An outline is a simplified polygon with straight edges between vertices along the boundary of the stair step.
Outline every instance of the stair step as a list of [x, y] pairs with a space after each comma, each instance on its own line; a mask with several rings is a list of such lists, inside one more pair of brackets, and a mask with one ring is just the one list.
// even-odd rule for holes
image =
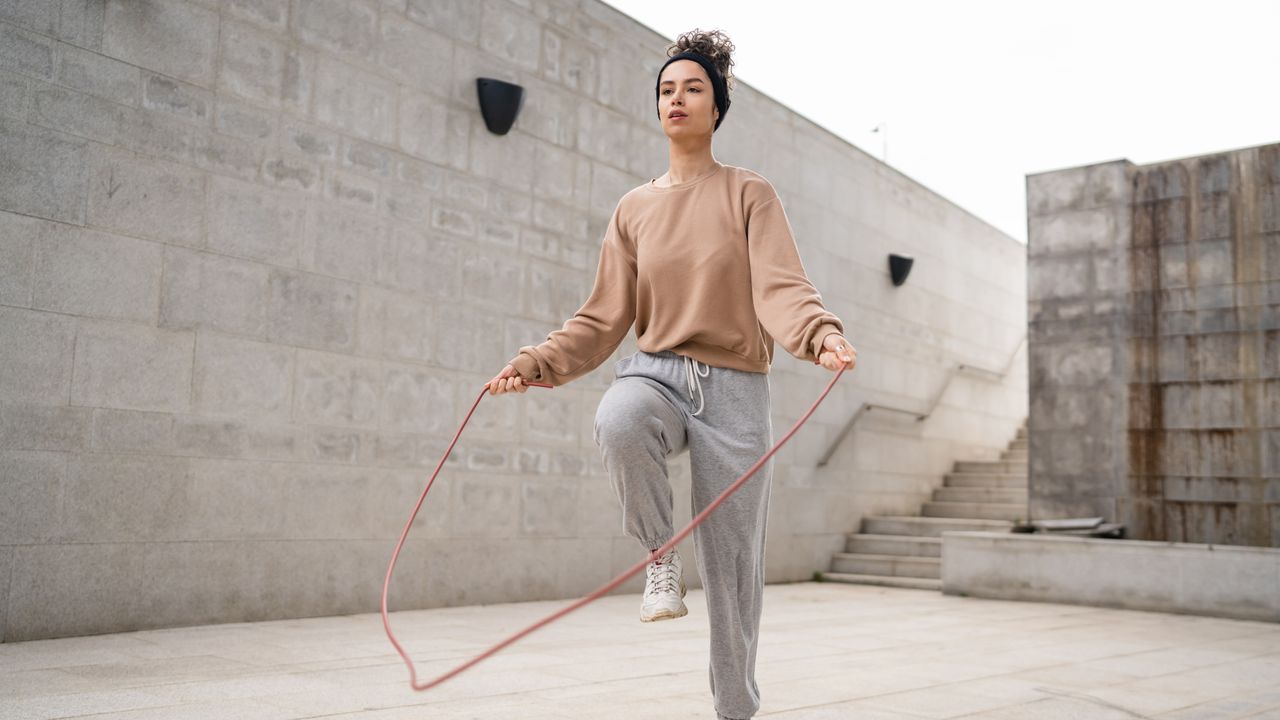
[[1019, 489], [995, 488], [966, 488], [944, 487], [936, 489], [933, 493], [933, 500], [940, 502], [995, 503], [1017, 503], [1025, 505], [1028, 501], [1028, 491], [1024, 488]]
[[859, 584], [941, 591], [941, 579], [920, 578], [859, 574], [828, 572], [820, 574], [820, 579], [825, 582], [833, 582], [853, 584]]
[[941, 557], [941, 538], [901, 535], [882, 535], [862, 533], [851, 533], [847, 535], [845, 551], [849, 553], [934, 557]]
[[953, 531], [978, 531], [999, 532], [1008, 531], [1011, 527], [1011, 523], [1003, 520], [979, 519], [958, 519], [938, 517], [906, 516], [869, 516], [862, 519], [862, 532], [866, 534], [879, 535], [899, 535], [923, 537], [940, 537], [941, 533]]
[[1029, 451], [1025, 450], [1006, 450], [1001, 455], [1000, 461], [1007, 462], [1029, 462]]
[[896, 555], [888, 555], [853, 553], [834, 553], [832, 559], [831, 568], [832, 572], [888, 576], [910, 577], [940, 578], [940, 557], [916, 557]]
[[1029, 482], [1027, 475], [987, 473], [949, 473], [944, 476], [944, 487], [969, 488], [1018, 489], [1026, 490]]
[[1027, 505], [1022, 503], [981, 503], [959, 502], [926, 502], [923, 507], [923, 515], [931, 517], [977, 519], [1023, 520], [1027, 519]]
[[1019, 439], [1011, 442], [1008, 446], [1008, 450], [1029, 450], [1029, 441], [1025, 439]]
[[1013, 461], [995, 460], [993, 461], [957, 461], [954, 468], [954, 472], [999, 473], [1006, 474], [1019, 473], [1024, 474], [1028, 472], [1028, 461]]

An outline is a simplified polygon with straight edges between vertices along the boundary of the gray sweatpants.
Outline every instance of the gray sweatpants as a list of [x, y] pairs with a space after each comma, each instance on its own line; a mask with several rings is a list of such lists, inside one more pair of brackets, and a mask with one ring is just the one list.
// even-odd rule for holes
[[[595, 417], [594, 436], [623, 509], [625, 532], [651, 551], [674, 537], [672, 491], [668, 478], [667, 458], [689, 449], [691, 467], [692, 511], [695, 516], [769, 450], [773, 443], [768, 375], [705, 365], [666, 350], [658, 353], [636, 352], [615, 363], [615, 379], [602, 398]], [[773, 462], [772, 458], [693, 531], [695, 550], [706, 599], [710, 631], [710, 683], [717, 717], [744, 720], [756, 714], [761, 703], [754, 675], [763, 596], [766, 526]]]

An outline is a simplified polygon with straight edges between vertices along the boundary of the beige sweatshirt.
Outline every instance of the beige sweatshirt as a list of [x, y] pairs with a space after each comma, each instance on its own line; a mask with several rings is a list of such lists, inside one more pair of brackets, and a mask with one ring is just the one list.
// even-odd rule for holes
[[823, 306], [820, 294], [807, 279], [786, 214], [772, 185], [755, 171], [719, 163], [715, 168], [689, 181], [662, 187], [651, 181], [626, 193], [620, 200], [605, 231], [595, 282], [589, 297], [571, 319], [539, 345], [522, 347], [510, 363], [524, 379], [559, 386], [588, 373], [610, 357], [635, 323], [638, 349], [650, 352], [669, 350], [713, 366], [767, 374], [773, 358], [775, 337], [792, 356], [816, 362], [825, 336], [843, 332], [843, 322]]

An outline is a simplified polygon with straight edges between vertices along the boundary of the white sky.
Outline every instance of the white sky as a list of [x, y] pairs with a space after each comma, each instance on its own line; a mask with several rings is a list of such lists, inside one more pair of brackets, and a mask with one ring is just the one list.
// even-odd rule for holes
[[1142, 164], [1280, 141], [1280, 0], [1226, 0], [1022, 2], [988, 0], [845, 2], [826, 0], [603, 0], [670, 39], [693, 28], [723, 30], [736, 45], [734, 73], [746, 83], [878, 158], [882, 154], [881, 137], [870, 129], [888, 123], [888, 164], [1025, 243], [1025, 174], [1125, 158]]

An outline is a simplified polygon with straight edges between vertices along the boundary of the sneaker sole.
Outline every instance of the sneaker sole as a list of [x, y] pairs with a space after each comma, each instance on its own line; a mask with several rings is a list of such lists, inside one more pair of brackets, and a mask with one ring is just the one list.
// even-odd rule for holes
[[[682, 602], [679, 608], [675, 610], [663, 610], [651, 615], [646, 616], [642, 611], [639, 619], [643, 622], [651, 622], [674, 619], [686, 616], [688, 613], [688, 609]], [[682, 581], [681, 588], [681, 599], [687, 595], [687, 588]]]

